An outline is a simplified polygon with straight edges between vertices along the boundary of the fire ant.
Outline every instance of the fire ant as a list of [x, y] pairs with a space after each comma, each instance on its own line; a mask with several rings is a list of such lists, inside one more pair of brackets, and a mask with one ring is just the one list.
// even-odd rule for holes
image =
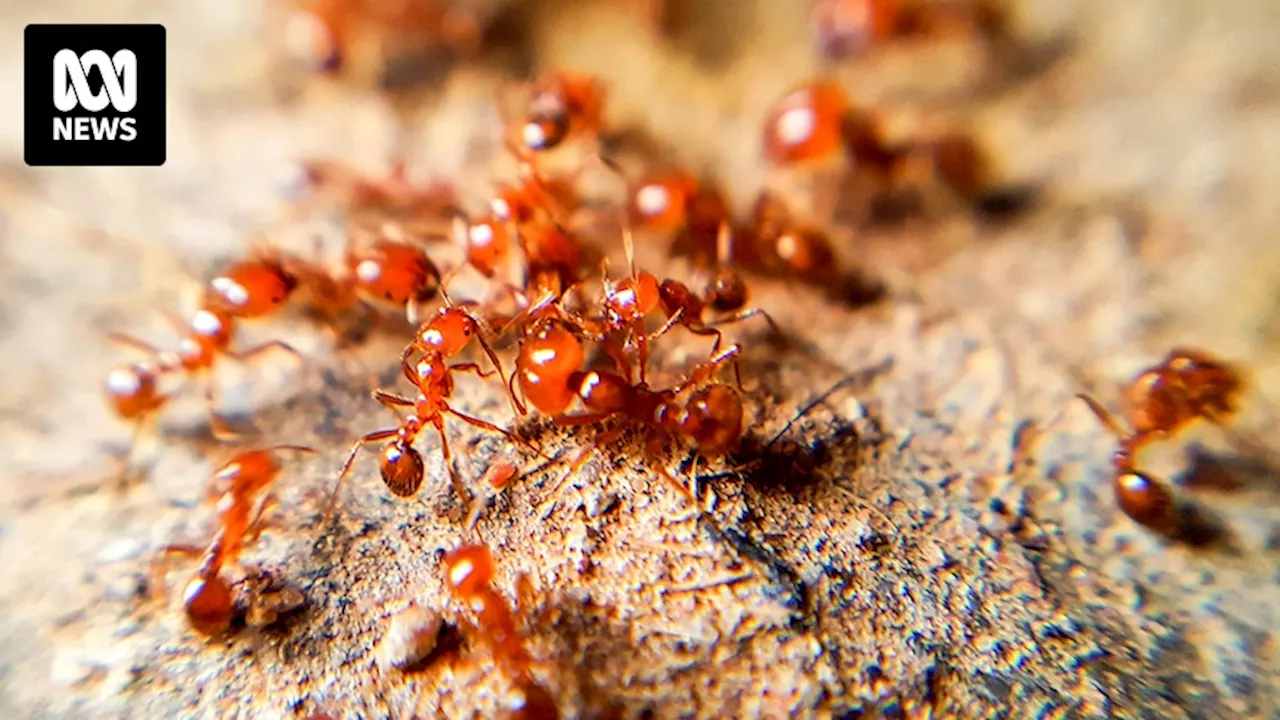
[[464, 545], [450, 552], [444, 558], [445, 579], [449, 592], [458, 602], [470, 607], [476, 616], [478, 635], [491, 652], [494, 660], [513, 680], [513, 688], [507, 699], [508, 718], [512, 720], [553, 720], [559, 717], [557, 706], [549, 691], [538, 682], [532, 672], [532, 660], [526, 647], [526, 641], [518, 631], [513, 611], [499, 593], [493, 588], [494, 564], [490, 551], [484, 545]]
[[[282, 351], [301, 359], [296, 349], [281, 341], [271, 341], [244, 351], [231, 351], [237, 316], [221, 308], [219, 303], [207, 303], [186, 323], [173, 314], [165, 314], [182, 337], [176, 350], [168, 352], [127, 334], [111, 333], [106, 337], [114, 342], [145, 352], [150, 356], [147, 361], [116, 369], [107, 376], [106, 389], [109, 402], [119, 416], [127, 420], [143, 422], [161, 408], [169, 398], [158, 390], [158, 379], [166, 374], [183, 373], [189, 377], [204, 376], [206, 381], [205, 398], [214, 434], [221, 437], [234, 437], [235, 433], [226, 428], [217, 413], [217, 389], [212, 374], [218, 358], [223, 356], [245, 362], [273, 351]], [[257, 295], [251, 295], [254, 304], [258, 302]]]
[[[761, 317], [768, 323], [775, 338], [784, 338], [781, 329], [767, 312], [760, 308], [747, 308], [748, 288], [745, 279], [730, 267], [732, 232], [727, 221], [722, 221], [717, 237], [717, 256], [720, 262], [701, 296], [687, 285], [672, 279], [663, 280], [658, 290], [661, 304], [668, 318], [662, 327], [648, 337], [647, 342], [653, 342], [678, 324], [695, 334], [715, 336], [715, 340], [711, 351], [713, 355], [718, 351], [723, 339], [722, 332], [716, 327], [741, 322], [753, 317]], [[707, 322], [702, 319], [708, 308], [718, 313], [731, 313], [726, 316]]]
[[331, 161], [310, 159], [300, 162], [300, 175], [295, 192], [299, 196], [301, 209], [333, 208], [356, 221], [372, 220], [378, 227], [393, 219], [403, 234], [428, 235], [441, 228], [438, 223], [459, 214], [459, 205], [453, 186], [446, 181], [434, 180], [420, 187], [409, 177], [406, 164], [402, 161], [392, 163], [390, 171], [385, 177], [366, 176], [343, 164]]
[[1202, 351], [1178, 348], [1171, 351], [1161, 363], [1142, 372], [1130, 383], [1124, 394], [1124, 422], [1087, 394], [1078, 395], [1107, 429], [1119, 439], [1119, 446], [1112, 459], [1114, 469], [1113, 488], [1121, 510], [1139, 524], [1166, 534], [1180, 530], [1180, 518], [1171, 489], [1163, 481], [1138, 470], [1137, 453], [1152, 442], [1172, 437], [1200, 418], [1221, 425], [1235, 413], [1243, 382], [1236, 369]]
[[[373, 398], [389, 409], [412, 408], [412, 415], [402, 419], [398, 427], [374, 431], [363, 436], [354, 443], [343, 465], [331, 495], [330, 508], [335, 506], [339, 491], [361, 448], [370, 443], [389, 439], [380, 453], [380, 469], [383, 482], [392, 493], [401, 497], [409, 497], [417, 492], [424, 478], [425, 468], [421, 454], [413, 448], [413, 443], [428, 425], [433, 426], [440, 437], [443, 458], [455, 491], [464, 504], [468, 502], [468, 493], [453, 469], [452, 456], [444, 425], [445, 416], [450, 415], [478, 428], [501, 434], [523, 446], [529, 443], [495, 425], [452, 408], [448, 401], [454, 389], [454, 372], [473, 372], [480, 377], [488, 377], [496, 372], [507, 386], [500, 362], [480, 332], [481, 322], [470, 309], [454, 305], [445, 293], [446, 305], [429, 321], [423, 325], [401, 355], [400, 363], [403, 375], [417, 391], [417, 398], [408, 398], [379, 389], [374, 391]], [[477, 364], [470, 362], [447, 364], [446, 360], [464, 350], [473, 337], [478, 340], [496, 369], [486, 373]], [[525, 408], [512, 393], [510, 399], [518, 414], [524, 414]], [[420, 355], [416, 362], [410, 362], [415, 354]]]
[[271, 578], [261, 575], [230, 583], [221, 573], [225, 565], [236, 562], [244, 548], [256, 540], [265, 511], [272, 501], [266, 492], [283, 470], [277, 454], [284, 452], [315, 454], [315, 449], [294, 445], [281, 445], [268, 448], [244, 451], [235, 456], [215, 473], [216, 484], [222, 491], [217, 503], [220, 527], [207, 549], [173, 544], [162, 549], [162, 559], [172, 555], [203, 556], [202, 564], [185, 587], [183, 602], [189, 625], [198, 632], [211, 637], [224, 632], [237, 616], [243, 616], [248, 624], [258, 626], [270, 625], [281, 614], [297, 608], [304, 602], [300, 592], [291, 589], [271, 590]]
[[358, 296], [404, 309], [409, 322], [416, 322], [419, 306], [436, 296], [441, 283], [440, 271], [421, 248], [384, 238], [378, 238], [366, 249], [360, 251], [348, 245], [345, 261], [353, 292]]
[[547, 151], [562, 145], [569, 137], [599, 134], [603, 127], [603, 107], [605, 92], [603, 85], [593, 76], [579, 72], [560, 70], [546, 73], [533, 81], [527, 115], [520, 129], [520, 137], [524, 147], [533, 152]]

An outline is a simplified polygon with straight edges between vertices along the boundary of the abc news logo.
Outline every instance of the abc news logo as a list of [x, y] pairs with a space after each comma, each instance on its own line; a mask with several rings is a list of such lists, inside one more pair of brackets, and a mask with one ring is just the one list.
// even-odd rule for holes
[[166, 152], [165, 83], [165, 29], [159, 25], [30, 25], [26, 27], [24, 52], [25, 74], [25, 161], [31, 166], [156, 166], [164, 164]]

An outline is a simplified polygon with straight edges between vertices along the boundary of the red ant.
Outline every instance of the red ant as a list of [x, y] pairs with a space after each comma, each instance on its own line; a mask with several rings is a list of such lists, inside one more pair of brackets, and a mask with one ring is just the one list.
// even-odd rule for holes
[[[695, 334], [715, 336], [711, 352], [714, 356], [724, 338], [717, 326], [741, 322], [753, 317], [762, 317], [769, 325], [775, 338], [785, 337], [780, 328], [768, 313], [761, 308], [745, 308], [749, 296], [746, 281], [730, 267], [732, 232], [727, 221], [721, 224], [717, 239], [717, 255], [720, 262], [701, 296], [687, 285], [672, 279], [665, 279], [658, 288], [662, 309], [669, 317], [661, 328], [647, 338], [647, 342], [653, 342], [678, 324]], [[731, 313], [707, 323], [703, 318], [708, 307], [718, 313]]]
[[246, 362], [272, 351], [283, 351], [300, 358], [298, 351], [282, 341], [271, 341], [244, 351], [231, 351], [237, 317], [214, 303], [206, 303], [186, 324], [173, 314], [165, 314], [182, 337], [176, 351], [164, 351], [129, 335], [114, 333], [107, 335], [110, 340], [146, 352], [150, 357], [148, 361], [115, 370], [108, 375], [106, 387], [108, 398], [113, 408], [121, 418], [140, 422], [150, 417], [167, 402], [168, 396], [159, 393], [157, 380], [167, 374], [181, 372], [190, 377], [206, 376], [206, 401], [214, 434], [221, 436], [236, 436], [226, 429], [217, 413], [217, 388], [211, 374], [219, 357], [227, 357]]
[[757, 256], [764, 269], [780, 273], [786, 277], [819, 282], [830, 282], [836, 270], [835, 252], [826, 234], [815, 227], [797, 223], [792, 220], [789, 208], [776, 196], [766, 191], [761, 191], [752, 210], [751, 231]]
[[1187, 349], [1173, 349], [1161, 363], [1142, 372], [1129, 384], [1124, 394], [1124, 423], [1089, 395], [1078, 395], [1107, 429], [1119, 439], [1119, 447], [1111, 460], [1114, 468], [1113, 487], [1119, 507], [1136, 522], [1159, 532], [1172, 533], [1178, 530], [1180, 521], [1172, 490], [1162, 481], [1138, 470], [1137, 453], [1151, 442], [1172, 437], [1200, 418], [1221, 425], [1235, 413], [1243, 383], [1237, 370], [1202, 351]]
[[408, 244], [380, 238], [364, 251], [348, 246], [345, 260], [352, 289], [356, 295], [402, 308], [410, 322], [416, 322], [419, 306], [434, 297], [442, 283], [439, 270], [422, 249]]
[[554, 720], [560, 716], [557, 706], [549, 691], [536, 680], [532, 672], [532, 660], [526, 647], [526, 641], [518, 631], [513, 611], [492, 585], [495, 570], [492, 555], [484, 545], [466, 545], [452, 551], [444, 557], [445, 580], [449, 591], [457, 601], [469, 607], [476, 614], [478, 635], [491, 652], [495, 661], [513, 680], [513, 688], [507, 699], [508, 718], [512, 720]]
[[521, 143], [530, 151], [541, 152], [555, 148], [574, 135], [597, 135], [603, 128], [603, 107], [606, 90], [597, 79], [587, 74], [564, 70], [548, 72], [532, 82], [529, 111], [520, 130]]
[[245, 546], [256, 540], [264, 512], [272, 500], [264, 493], [273, 484], [283, 468], [277, 456], [279, 452], [316, 453], [310, 448], [291, 444], [240, 452], [215, 473], [215, 479], [222, 492], [217, 504], [220, 526], [208, 548], [202, 551], [199, 547], [171, 545], [161, 550], [164, 557], [176, 554], [193, 556], [203, 554], [203, 562], [184, 590], [184, 607], [190, 626], [198, 632], [211, 636], [226, 631], [239, 611], [251, 625], [266, 625], [274, 622], [279, 614], [297, 608], [302, 602], [301, 594], [294, 590], [265, 592], [267, 584], [244, 581], [232, 583], [222, 576], [224, 565], [236, 562]]
[[[456, 493], [464, 504], [468, 502], [468, 493], [453, 469], [452, 456], [444, 425], [445, 416], [450, 415], [478, 428], [502, 434], [513, 441], [525, 445], [529, 444], [496, 425], [453, 409], [448, 402], [454, 387], [454, 372], [473, 372], [482, 378], [498, 373], [506, 384], [500, 362], [480, 333], [480, 320], [468, 309], [453, 305], [445, 294], [446, 304], [434, 318], [423, 325], [401, 355], [402, 374], [418, 392], [416, 398], [408, 398], [381, 390], [374, 391], [373, 398], [390, 409], [412, 408], [412, 415], [402, 419], [398, 427], [374, 431], [359, 438], [352, 447], [332, 491], [330, 507], [336, 502], [341, 485], [349, 472], [360, 448], [370, 443], [389, 439], [380, 454], [380, 472], [385, 485], [395, 495], [408, 498], [417, 492], [424, 478], [425, 466], [421, 455], [412, 444], [428, 425], [433, 426], [440, 437], [443, 457]], [[486, 372], [472, 362], [447, 364], [446, 360], [462, 351], [474, 337], [479, 341], [495, 367], [494, 371]], [[510, 398], [518, 414], [526, 412], [513, 393]], [[421, 355], [416, 362], [409, 362], [414, 354]]]

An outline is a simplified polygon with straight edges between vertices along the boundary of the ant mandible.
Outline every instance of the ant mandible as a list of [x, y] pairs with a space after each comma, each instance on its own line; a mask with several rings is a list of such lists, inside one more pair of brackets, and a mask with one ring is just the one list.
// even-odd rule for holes
[[444, 558], [445, 580], [449, 591], [458, 602], [470, 607], [476, 616], [479, 636], [492, 653], [494, 661], [513, 678], [513, 688], [507, 699], [507, 717], [513, 720], [554, 720], [560, 716], [556, 703], [547, 689], [537, 682], [532, 672], [532, 660], [526, 647], [526, 642], [518, 630], [513, 612], [501, 595], [493, 588], [494, 564], [490, 551], [484, 545], [464, 545], [450, 552]]
[[1138, 469], [1137, 453], [1152, 442], [1172, 437], [1197, 420], [1203, 419], [1219, 425], [1225, 422], [1236, 412], [1243, 382], [1236, 368], [1202, 351], [1176, 347], [1159, 364], [1141, 372], [1128, 386], [1124, 394], [1124, 422], [1085, 393], [1078, 395], [1107, 429], [1119, 439], [1119, 446], [1112, 459], [1114, 471], [1113, 486], [1119, 507], [1134, 521], [1159, 532], [1170, 533], [1178, 530], [1179, 518], [1172, 491], [1163, 481]]
[[[229, 627], [236, 614], [237, 604], [246, 606], [246, 617], [252, 624], [265, 625], [274, 621], [279, 613], [295, 608], [301, 604], [300, 593], [292, 592], [278, 593], [271, 597], [256, 591], [248, 582], [232, 583], [222, 576], [222, 569], [228, 564], [236, 561], [245, 547], [256, 539], [270, 498], [266, 493], [284, 469], [277, 455], [283, 452], [314, 454], [315, 449], [294, 445], [281, 445], [268, 448], [243, 451], [235, 456], [215, 473], [216, 484], [222, 491], [217, 503], [219, 514], [219, 528], [208, 548], [204, 550], [202, 563], [184, 590], [183, 603], [189, 624], [194, 630], [208, 636], [217, 635]], [[162, 556], [179, 555], [201, 555], [198, 547], [171, 545], [161, 549]]]

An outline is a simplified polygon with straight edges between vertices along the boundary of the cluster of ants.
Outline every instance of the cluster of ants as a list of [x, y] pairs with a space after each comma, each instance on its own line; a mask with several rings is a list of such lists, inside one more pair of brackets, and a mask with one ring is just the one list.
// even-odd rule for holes
[[[339, 265], [265, 244], [210, 279], [189, 322], [169, 315], [181, 339], [171, 351], [119, 333], [109, 337], [147, 355], [108, 374], [106, 396], [117, 415], [141, 428], [152, 425], [174, 395], [161, 386], [172, 379], [204, 379], [211, 429], [220, 438], [239, 437], [221, 421], [212, 373], [223, 359], [247, 361], [275, 351], [302, 356], [279, 340], [243, 350], [234, 348], [240, 323], [267, 316], [302, 300], [333, 323], [357, 310], [393, 308], [417, 328], [397, 360], [410, 394], [375, 389], [372, 398], [398, 415], [397, 425], [367, 433], [354, 442], [331, 491], [330, 514], [362, 447], [379, 442], [378, 468], [389, 493], [413, 497], [425, 482], [426, 462], [415, 444], [421, 434], [435, 430], [453, 489], [474, 523], [479, 507], [454, 469], [445, 421], [450, 417], [542, 454], [542, 449], [508, 430], [450, 404], [458, 374], [498, 378], [517, 418], [536, 411], [561, 427], [617, 422], [574, 460], [566, 478], [579, 471], [593, 451], [637, 426], [680, 439], [705, 456], [723, 456], [737, 449], [745, 431], [740, 343], [725, 343], [721, 327], [759, 317], [780, 343], [787, 338], [767, 312], [750, 304], [748, 273], [820, 283], [833, 280], [839, 254], [825, 231], [800, 219], [776, 194], [762, 190], [745, 219], [734, 213], [717, 183], [683, 169], [660, 168], [635, 178], [602, 151], [606, 87], [591, 75], [559, 69], [530, 82], [522, 117], [505, 128], [504, 148], [520, 168], [518, 181], [500, 184], [483, 212], [467, 213], [446, 183], [416, 183], [401, 163], [384, 177], [366, 176], [337, 163], [312, 161], [302, 167], [308, 201], [335, 209], [344, 220], [347, 243]], [[959, 134], [900, 143], [887, 140], [872, 112], [852, 105], [839, 85], [821, 78], [794, 88], [777, 101], [764, 119], [762, 146], [766, 161], [783, 168], [805, 168], [843, 156], [888, 188], [923, 177], [972, 202], [989, 189], [989, 170], [974, 142]], [[262, 571], [228, 572], [261, 530], [283, 454], [315, 452], [305, 446], [285, 445], [242, 451], [217, 472], [219, 529], [207, 547], [169, 546], [163, 554], [201, 557], [182, 600], [190, 627], [205, 635], [223, 634], [236, 622], [264, 626], [304, 605], [304, 597]], [[1239, 382], [1229, 368], [1202, 354], [1180, 352], [1138, 379], [1129, 395], [1131, 433], [1092, 399], [1089, 406], [1121, 439], [1114, 489], [1121, 508], [1139, 523], [1165, 532], [1175, 522], [1169, 490], [1137, 468], [1135, 454], [1151, 440], [1172, 434], [1196, 418], [1221, 419], [1232, 410]], [[466, 545], [445, 556], [446, 586], [475, 616], [474, 634], [512, 681], [510, 712], [522, 718], [558, 717], [551, 694], [536, 681], [512, 611], [491, 584], [494, 561], [483, 545]], [[375, 3], [368, 0], [324, 0], [303, 8], [322, 31], [318, 70], [338, 71], [355, 37], [373, 27], [406, 29], [469, 46], [477, 40], [475, 21], [441, 10], [441, 3]], [[820, 49], [829, 56], [965, 23], [987, 29], [993, 22], [984, 9], [934, 17], [913, 3], [882, 0], [819, 0], [813, 10]], [[570, 228], [584, 205], [575, 184], [579, 174], [593, 165], [618, 176], [628, 189], [618, 225], [628, 273], [611, 279], [606, 263], [594, 264], [592, 247]], [[648, 369], [655, 344], [677, 327], [711, 339], [710, 352], [670, 385], [651, 386]], [[670, 237], [672, 254], [692, 258], [702, 283], [659, 277], [636, 266], [634, 233]], [[463, 271], [481, 278], [490, 292], [481, 300], [453, 301], [448, 286]], [[575, 146], [587, 152], [576, 172], [552, 177], [540, 160]], [[517, 474], [513, 465], [498, 461], [485, 477], [500, 488]], [[495, 349], [504, 338], [516, 344], [515, 370], [507, 372]], [[434, 248], [459, 250], [461, 260], [446, 270]], [[491, 367], [460, 358], [475, 341]], [[664, 479], [696, 502], [696, 491], [659, 468]], [[631, 3], [660, 20], [662, 2]], [[411, 18], [382, 17], [395, 6], [419, 13]], [[733, 369], [733, 383], [717, 379], [724, 369]]]

